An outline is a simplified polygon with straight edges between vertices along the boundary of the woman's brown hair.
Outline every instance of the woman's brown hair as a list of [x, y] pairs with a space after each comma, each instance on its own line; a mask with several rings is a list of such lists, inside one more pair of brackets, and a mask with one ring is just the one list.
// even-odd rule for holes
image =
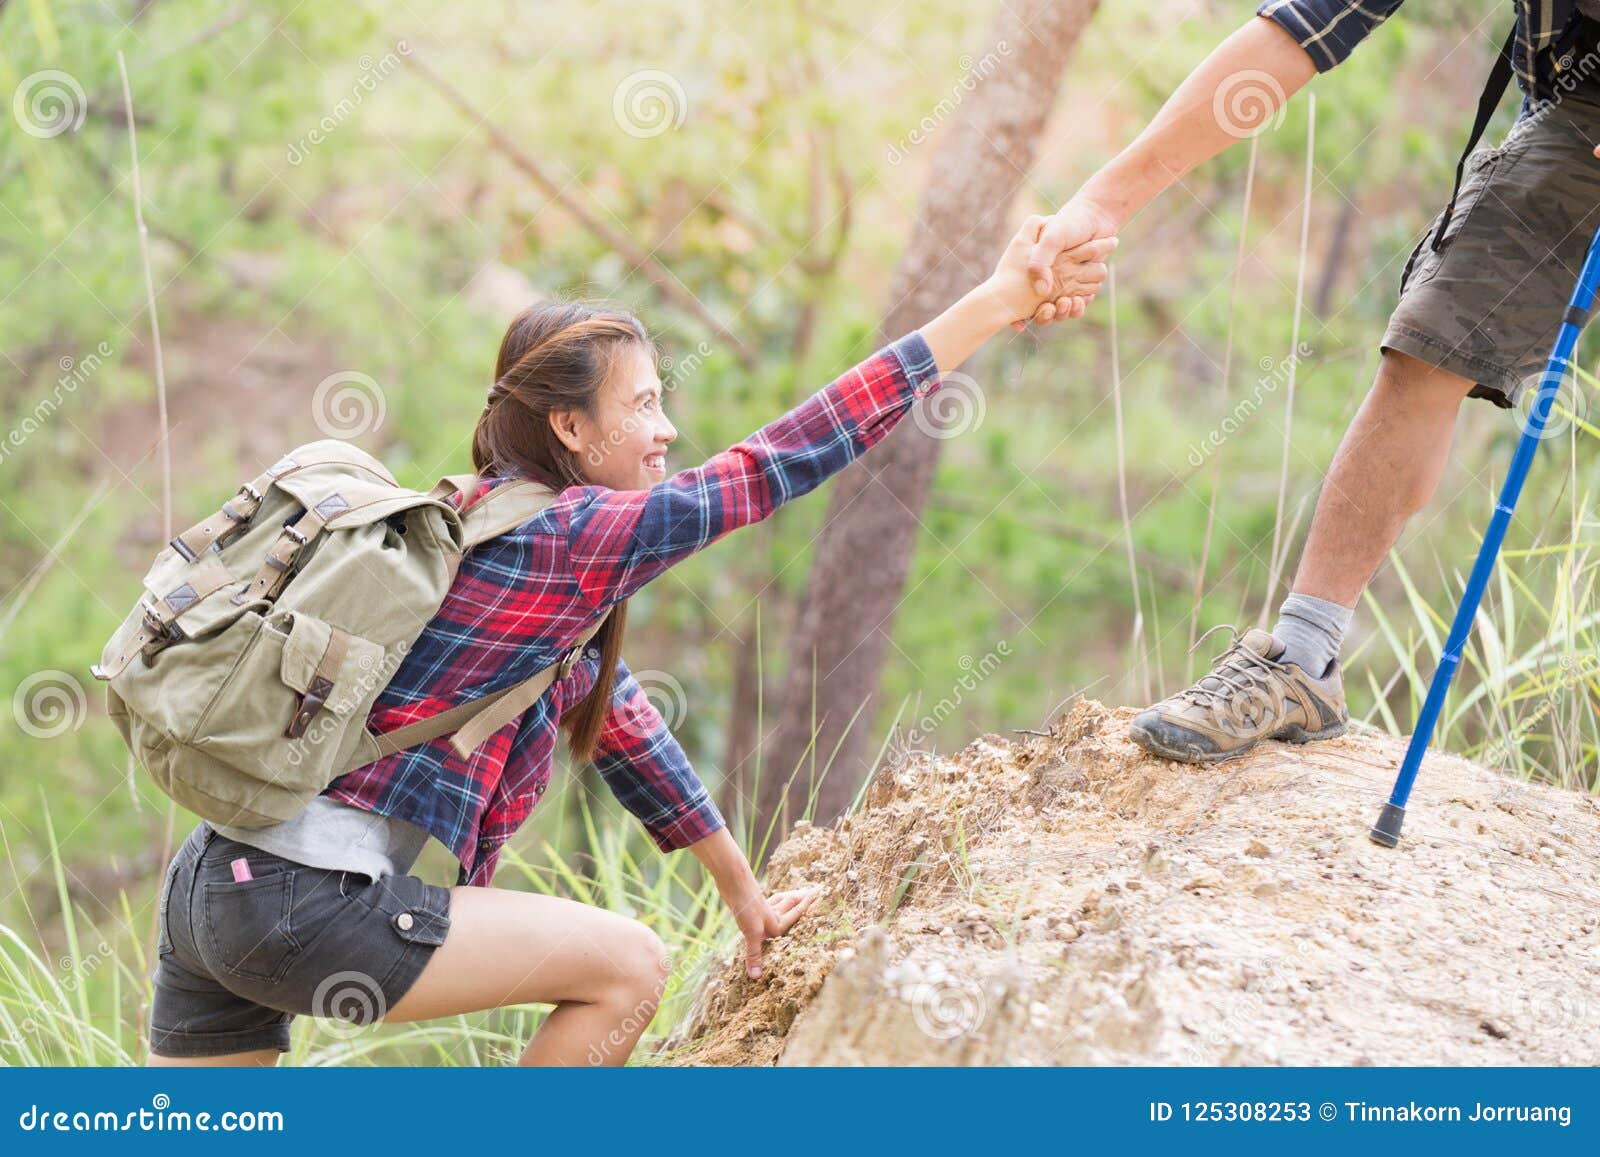
[[[586, 484], [577, 456], [559, 440], [549, 420], [555, 411], [574, 410], [595, 416], [598, 394], [624, 351], [641, 348], [654, 357], [657, 351], [643, 325], [630, 313], [596, 303], [540, 303], [523, 310], [510, 324], [502, 340], [488, 400], [473, 435], [472, 460], [479, 476], [525, 476], [543, 482], [558, 492], [570, 486]], [[573, 760], [590, 760], [610, 705], [626, 622], [626, 600], [615, 605], [595, 640], [601, 652], [598, 678], [593, 689], [579, 704], [563, 713], [561, 722]]]

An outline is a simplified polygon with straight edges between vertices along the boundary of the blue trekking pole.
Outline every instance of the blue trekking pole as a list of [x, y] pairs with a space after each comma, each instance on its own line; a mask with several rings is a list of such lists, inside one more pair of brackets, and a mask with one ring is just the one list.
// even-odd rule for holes
[[1493, 514], [1435, 672], [1390, 797], [1369, 833], [1371, 841], [1390, 848], [1398, 845], [1408, 799], [1420, 765], [1428, 747], [1527, 474], [1542, 436], [1545, 423], [1566, 373], [1584, 319], [1594, 301], [1600, 280], [1600, 230], [1590, 247]]

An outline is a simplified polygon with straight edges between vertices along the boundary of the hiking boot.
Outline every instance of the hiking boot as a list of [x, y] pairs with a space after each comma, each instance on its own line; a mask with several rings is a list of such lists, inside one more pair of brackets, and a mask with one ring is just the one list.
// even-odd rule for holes
[[1217, 762], [1242, 756], [1265, 738], [1298, 743], [1332, 738], [1345, 733], [1348, 720], [1338, 660], [1318, 679], [1293, 663], [1280, 661], [1285, 647], [1266, 631], [1253, 629], [1241, 635], [1235, 630], [1233, 641], [1208, 674], [1191, 687], [1138, 714], [1131, 726], [1131, 738], [1142, 748], [1161, 757], [1191, 763]]

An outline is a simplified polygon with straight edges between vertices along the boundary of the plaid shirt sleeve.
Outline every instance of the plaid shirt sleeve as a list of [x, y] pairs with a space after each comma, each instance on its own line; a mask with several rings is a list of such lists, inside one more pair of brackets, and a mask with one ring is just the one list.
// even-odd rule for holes
[[670, 851], [695, 843], [727, 825], [666, 723], [626, 664], [619, 661], [611, 711], [602, 727], [594, 758], [598, 771], [620, 803], [642, 823], [661, 851]]
[[1347, 59], [1357, 45], [1400, 7], [1402, 0], [1265, 0], [1256, 13], [1273, 21], [1289, 33], [1310, 56], [1319, 72], [1328, 71]]
[[811, 491], [883, 439], [921, 397], [936, 389], [941, 382], [935, 359], [920, 331], [912, 331], [851, 369], [786, 414], [694, 469], [685, 470], [646, 490], [619, 491], [593, 485], [567, 491], [576, 498], [567, 512], [568, 558], [578, 586], [599, 610], [630, 596], [666, 569], [739, 527], [762, 520], [782, 504]]

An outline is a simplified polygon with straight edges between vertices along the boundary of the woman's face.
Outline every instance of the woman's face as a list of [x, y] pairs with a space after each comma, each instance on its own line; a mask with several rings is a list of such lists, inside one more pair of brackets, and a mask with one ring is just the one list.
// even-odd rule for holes
[[608, 380], [597, 390], [593, 416], [579, 411], [560, 411], [551, 415], [552, 427], [565, 445], [576, 454], [578, 467], [587, 482], [617, 490], [647, 489], [668, 477], [666, 451], [678, 433], [664, 413], [662, 388], [651, 352], [636, 344], [622, 351]]

